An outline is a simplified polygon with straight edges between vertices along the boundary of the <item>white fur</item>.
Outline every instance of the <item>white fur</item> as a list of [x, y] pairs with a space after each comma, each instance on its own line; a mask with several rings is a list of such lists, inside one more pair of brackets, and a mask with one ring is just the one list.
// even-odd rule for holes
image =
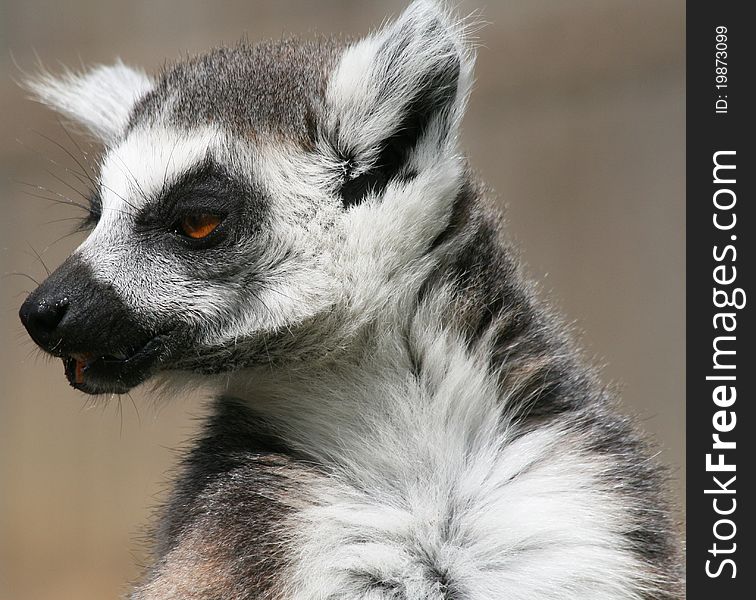
[[413, 339], [427, 368], [419, 381], [410, 374], [398, 328], [386, 323], [379, 335], [380, 345], [356, 367], [341, 369], [326, 362], [309, 368], [231, 376], [224, 391], [250, 399], [253, 410], [266, 414], [289, 441], [317, 459], [330, 475], [309, 491], [310, 507], [296, 515], [290, 525], [295, 559], [284, 579], [287, 599], [389, 599], [396, 590], [401, 598], [443, 600], [442, 590], [428, 569], [429, 562], [444, 572], [455, 587], [457, 597], [467, 600], [564, 600], [639, 599], [640, 582], [647, 577], [643, 567], [623, 546], [622, 534], [629, 524], [621, 499], [601, 483], [602, 471], [612, 466], [584, 448], [588, 441], [560, 426], [549, 426], [513, 440], [503, 413], [507, 401], [499, 397], [493, 375], [486, 368], [484, 357], [468, 354], [454, 335], [439, 328], [433, 310], [429, 308], [412, 324]]
[[108, 143], [113, 142], [123, 132], [135, 103], [152, 89], [153, 83], [143, 71], [124, 65], [120, 60], [111, 66], [100, 65], [85, 73], [78, 73], [66, 70], [62, 75], [56, 76], [46, 72], [29, 79], [26, 83], [37, 99], [82, 125], [99, 140]]

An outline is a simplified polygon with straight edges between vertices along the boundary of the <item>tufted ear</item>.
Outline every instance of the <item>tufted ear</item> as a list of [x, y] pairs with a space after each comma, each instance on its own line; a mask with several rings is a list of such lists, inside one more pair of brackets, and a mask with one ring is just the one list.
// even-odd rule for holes
[[67, 71], [57, 76], [46, 72], [26, 80], [25, 84], [37, 100], [51, 107], [85, 128], [100, 141], [109, 143], [116, 139], [125, 129], [130, 113], [137, 101], [153, 88], [153, 82], [144, 72], [125, 65], [120, 61], [108, 66], [101, 65], [83, 73]]
[[420, 0], [413, 3], [396, 21], [346, 49], [329, 81], [326, 92], [328, 137], [346, 166], [342, 195], [345, 206], [360, 202], [369, 192], [379, 192], [393, 177], [422, 168], [421, 158], [429, 160], [447, 150], [454, 143], [472, 79], [473, 52], [465, 41], [463, 26], [434, 1]]

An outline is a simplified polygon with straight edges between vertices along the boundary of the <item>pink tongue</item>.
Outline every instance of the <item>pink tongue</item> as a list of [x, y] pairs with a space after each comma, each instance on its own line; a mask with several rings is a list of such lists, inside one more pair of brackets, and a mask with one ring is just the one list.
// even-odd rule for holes
[[84, 368], [87, 364], [81, 360], [76, 360], [75, 373], [75, 381], [78, 385], [84, 383]]
[[80, 384], [84, 384], [84, 370], [87, 364], [87, 361], [91, 359], [93, 355], [87, 353], [83, 354], [77, 355], [73, 357], [76, 361], [74, 377], [75, 383]]

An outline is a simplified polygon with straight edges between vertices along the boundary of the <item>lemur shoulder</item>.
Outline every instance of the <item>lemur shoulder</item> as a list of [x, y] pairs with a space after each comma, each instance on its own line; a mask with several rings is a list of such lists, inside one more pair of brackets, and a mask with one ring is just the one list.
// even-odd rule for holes
[[58, 76], [43, 74], [28, 83], [36, 97], [78, 123], [104, 144], [97, 185], [92, 195], [87, 240], [24, 302], [20, 316], [36, 343], [63, 361], [70, 385], [88, 394], [123, 393], [148, 380], [170, 387], [202, 386], [215, 397], [214, 412], [184, 465], [156, 532], [154, 561], [130, 599], [407, 600], [628, 600], [681, 598], [680, 556], [663, 493], [662, 475], [632, 423], [615, 413], [612, 396], [583, 362], [562, 323], [535, 296], [502, 232], [499, 213], [458, 148], [458, 132], [472, 80], [474, 54], [461, 23], [436, 2], [417, 0], [396, 20], [357, 42], [326, 38], [236, 44], [177, 62], [153, 77], [121, 63]]

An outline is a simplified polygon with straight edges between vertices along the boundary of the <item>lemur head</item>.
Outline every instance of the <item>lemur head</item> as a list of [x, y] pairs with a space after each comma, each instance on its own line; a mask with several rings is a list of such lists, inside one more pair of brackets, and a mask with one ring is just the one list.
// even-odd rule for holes
[[80, 74], [44, 75], [29, 83], [37, 97], [81, 125], [105, 145], [97, 183], [91, 199], [88, 239], [24, 302], [19, 315], [34, 341], [49, 353], [62, 358], [72, 386], [89, 393], [124, 392], [158, 372], [176, 370], [215, 372], [236, 369], [301, 349], [342, 324], [377, 313], [394, 300], [402, 278], [411, 279], [411, 269], [445, 225], [453, 198], [458, 194], [464, 164], [456, 149], [456, 135], [471, 79], [472, 56], [458, 23], [432, 1], [414, 2], [399, 19], [355, 44], [323, 39], [307, 42], [290, 40], [218, 49], [172, 66], [155, 78], [119, 63]]

